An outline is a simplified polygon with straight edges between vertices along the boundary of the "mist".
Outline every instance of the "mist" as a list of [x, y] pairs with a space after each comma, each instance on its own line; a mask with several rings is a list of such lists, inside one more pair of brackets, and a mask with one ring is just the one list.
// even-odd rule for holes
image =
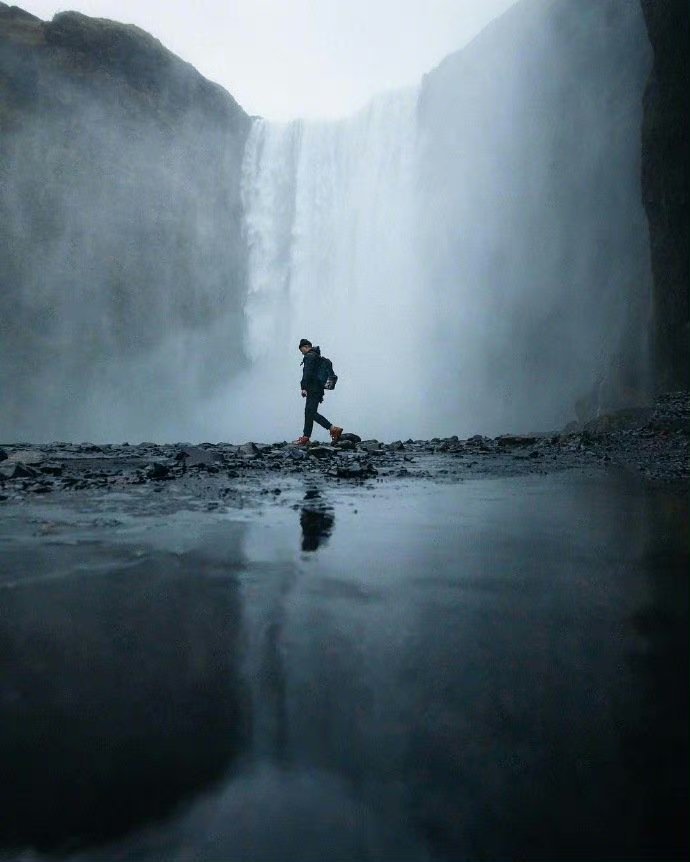
[[[647, 227], [641, 201], [639, 138], [643, 90], [652, 57], [638, 4], [524, 0], [412, 87], [377, 95], [365, 108], [345, 119], [278, 122], [248, 117], [231, 98], [132, 27], [114, 67], [92, 68], [89, 51], [103, 45], [80, 17], [58, 16], [45, 37], [56, 52], [53, 66], [30, 66], [15, 78], [11, 132], [3, 138], [3, 269], [13, 312], [3, 322], [0, 370], [5, 398], [0, 438], [32, 440], [279, 440], [297, 436], [300, 424], [298, 340], [307, 336], [330, 357], [341, 380], [322, 406], [326, 417], [362, 435], [383, 439], [554, 430], [571, 420], [646, 401], [649, 390], [650, 274]], [[76, 78], [60, 63], [70, 49], [84, 59], [86, 74]]]

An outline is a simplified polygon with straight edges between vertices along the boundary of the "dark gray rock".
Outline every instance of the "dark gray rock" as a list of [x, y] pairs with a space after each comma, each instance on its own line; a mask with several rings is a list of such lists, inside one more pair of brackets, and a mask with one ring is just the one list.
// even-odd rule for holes
[[308, 450], [308, 455], [321, 460], [333, 457], [338, 453], [333, 447], [327, 446], [318, 446], [311, 446]]
[[503, 448], [532, 445], [535, 443], [535, 439], [532, 437], [516, 435], [502, 435], [497, 437], [495, 441], [498, 446]]
[[182, 462], [187, 467], [200, 467], [217, 465], [223, 461], [223, 457], [220, 453], [197, 446], [189, 446], [181, 449], [175, 454], [175, 459]]
[[64, 469], [63, 465], [58, 463], [52, 462], [45, 462], [39, 465], [40, 472], [44, 474], [54, 476], [59, 476], [63, 474]]
[[334, 444], [335, 448], [342, 451], [355, 451], [356, 445], [353, 441], [349, 440], [343, 440], [341, 439], [338, 443]]
[[690, 87], [690, 69], [687, 56], [690, 26], [690, 9], [687, 0], [641, 0], [650, 41], [654, 49], [654, 62], [644, 95], [643, 108], [641, 169], [642, 197], [648, 218], [653, 277], [654, 329], [653, 348], [657, 391], [690, 386], [690, 307], [688, 286], [690, 257], [689, 244], [690, 168], [688, 163], [689, 133], [688, 94]]
[[632, 408], [617, 411], [600, 416], [585, 423], [582, 433], [592, 436], [601, 435], [626, 430], [640, 429], [652, 418], [653, 408]]
[[340, 479], [365, 479], [377, 475], [377, 471], [371, 463], [367, 461], [357, 461], [353, 460], [348, 463], [340, 464], [331, 470], [328, 474]]
[[150, 479], [156, 480], [167, 479], [170, 475], [170, 468], [168, 465], [158, 462], [154, 462], [146, 467], [145, 472], [146, 477]]
[[244, 458], [255, 458], [261, 456], [261, 451], [255, 443], [250, 441], [239, 446], [238, 449], [238, 454]]
[[299, 461], [304, 461], [307, 457], [307, 453], [304, 448], [298, 447], [289, 447], [284, 450], [283, 456], [286, 460]]
[[8, 455], [6, 451], [0, 448], [0, 463], [8, 458]]
[[348, 432], [344, 432], [339, 439], [341, 441], [349, 441], [356, 444], [360, 443], [362, 438], [358, 435], [353, 433]]
[[38, 471], [32, 467], [19, 462], [5, 461], [0, 467], [0, 476], [7, 479], [34, 478], [40, 475]]

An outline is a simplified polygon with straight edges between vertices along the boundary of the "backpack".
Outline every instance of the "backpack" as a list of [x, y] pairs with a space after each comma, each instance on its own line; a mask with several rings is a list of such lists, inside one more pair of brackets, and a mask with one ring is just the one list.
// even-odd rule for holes
[[319, 383], [325, 390], [332, 390], [335, 388], [338, 378], [333, 369], [332, 361], [324, 356], [320, 356], [318, 365], [316, 371], [316, 376]]

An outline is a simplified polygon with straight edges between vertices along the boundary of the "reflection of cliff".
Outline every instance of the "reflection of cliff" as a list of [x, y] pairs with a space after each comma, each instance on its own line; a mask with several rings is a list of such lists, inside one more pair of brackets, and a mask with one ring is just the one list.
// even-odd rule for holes
[[157, 40], [135, 27], [69, 13], [58, 14], [50, 24], [0, 2], [0, 234], [0, 287], [10, 312], [0, 321], [0, 371], [3, 394], [2, 427], [6, 436], [34, 433], [48, 421], [52, 434], [98, 433], [94, 409], [101, 405], [148, 414], [150, 433], [156, 433], [155, 423], [169, 417], [172, 402], [191, 387], [196, 398], [241, 362], [241, 313], [244, 297], [244, 248], [240, 233], [239, 169], [250, 119], [228, 94], [164, 48]]
[[29, 584], [2, 590], [3, 617], [0, 623], [0, 658], [3, 682], [0, 709], [0, 754], [5, 776], [0, 789], [0, 845], [52, 849], [109, 839], [166, 813], [222, 776], [246, 743], [248, 716], [238, 670], [240, 607], [235, 583], [225, 577], [207, 578], [200, 572], [186, 573], [178, 556], [161, 555], [107, 574]]
[[690, 33], [690, 9], [687, 0], [641, 0], [654, 53], [654, 64], [644, 96], [644, 119], [642, 129], [642, 192], [649, 223], [654, 280], [655, 352], [657, 387], [660, 391], [690, 386], [689, 224], [689, 173], [688, 94], [690, 83], [688, 48]]

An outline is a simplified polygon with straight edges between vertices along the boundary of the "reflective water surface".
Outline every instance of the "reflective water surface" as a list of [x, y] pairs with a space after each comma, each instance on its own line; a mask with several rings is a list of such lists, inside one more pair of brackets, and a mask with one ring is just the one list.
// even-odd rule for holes
[[676, 490], [647, 488], [622, 478], [560, 474], [432, 486], [411, 483], [362, 489], [297, 484], [256, 512], [134, 512], [129, 501], [110, 498], [93, 509], [47, 505], [9, 510], [0, 527], [2, 697], [0, 701], [0, 758], [12, 778], [2, 782], [2, 844], [9, 859], [26, 847], [79, 860], [423, 860], [563, 858], [639, 858], [681, 853], [687, 846], [684, 817], [687, 794], [687, 498]]

